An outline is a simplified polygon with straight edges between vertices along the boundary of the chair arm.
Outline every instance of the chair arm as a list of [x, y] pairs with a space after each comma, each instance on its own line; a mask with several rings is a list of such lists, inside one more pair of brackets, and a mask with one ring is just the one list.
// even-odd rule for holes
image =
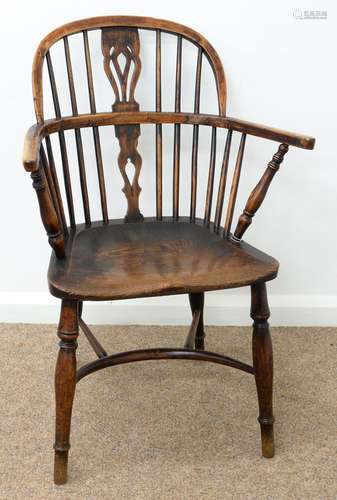
[[[263, 200], [273, 177], [290, 145], [305, 149], [313, 149], [316, 140], [312, 137], [285, 131], [234, 118], [212, 115], [189, 113], [157, 112], [138, 112], [113, 112], [70, 116], [49, 120], [33, 126], [27, 132], [24, 145], [23, 162], [26, 172], [39, 173], [40, 178], [37, 183], [40, 187], [44, 182], [43, 177], [44, 173], [40, 166], [40, 150], [42, 141], [45, 136], [53, 133], [71, 129], [79, 129], [85, 127], [116, 125], [175, 123], [195, 125], [206, 125], [214, 127], [225, 128], [247, 134], [271, 140], [281, 143], [279, 150], [268, 165], [267, 169], [261, 180], [251, 194], [233, 236], [234, 241], [239, 242]], [[44, 189], [44, 195], [41, 194], [43, 190], [37, 189], [42, 218], [48, 233], [53, 229], [52, 239], [58, 240], [61, 230], [55, 231], [56, 225], [59, 229], [59, 224], [50, 223], [50, 216], [58, 222], [48, 189]], [[62, 235], [62, 248], [57, 251], [60, 255], [64, 252], [64, 243]]]
[[203, 114], [187, 113], [161, 112], [141, 112], [115, 112], [91, 114], [87, 114], [63, 117], [58, 119], [52, 119], [33, 126], [29, 129], [26, 135], [24, 150], [24, 166], [27, 171], [33, 171], [37, 168], [39, 157], [39, 147], [44, 136], [65, 130], [87, 127], [113, 125], [143, 124], [150, 123], [154, 124], [167, 123], [176, 123], [196, 125], [205, 125], [229, 129], [305, 149], [313, 149], [316, 140], [313, 137], [285, 131], [234, 118]]
[[23, 163], [24, 167], [27, 172], [33, 172], [38, 170], [40, 162], [40, 149], [42, 141], [45, 135], [45, 127], [44, 123], [39, 123], [41, 124], [36, 124], [30, 127], [27, 132], [24, 140], [23, 157]]
[[277, 151], [268, 165], [260, 180], [250, 194], [244, 209], [240, 216], [235, 230], [231, 237], [234, 242], [239, 243], [248, 227], [249, 227], [255, 214], [263, 202], [273, 178], [275, 174], [278, 170], [290, 145], [310, 150], [314, 149], [315, 139], [312, 137], [276, 129], [262, 125], [233, 118], [228, 117], [228, 128], [248, 134], [267, 139], [276, 141], [281, 143]]
[[313, 150], [315, 143], [315, 138], [308, 136], [282, 130], [259, 124], [230, 117], [226, 118], [228, 124], [228, 128], [244, 133], [286, 144], [305, 149]]

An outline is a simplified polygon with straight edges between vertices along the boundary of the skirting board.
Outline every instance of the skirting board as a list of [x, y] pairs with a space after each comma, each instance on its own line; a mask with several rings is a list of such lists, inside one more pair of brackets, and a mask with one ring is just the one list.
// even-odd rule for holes
[[[91, 302], [85, 303], [83, 316], [88, 324], [139, 324], [180, 325], [189, 324], [191, 319], [187, 295], [139, 299], [109, 302]], [[337, 296], [323, 295], [276, 295], [270, 294], [269, 299], [271, 313], [270, 324], [276, 326], [337, 326]], [[19, 323], [58, 323], [60, 301], [52, 297], [47, 293], [17, 293], [0, 293], [0, 322]], [[207, 292], [205, 302], [205, 323], [211, 325], [251, 325], [251, 320], [249, 314], [250, 301], [249, 294], [236, 294], [231, 291]]]

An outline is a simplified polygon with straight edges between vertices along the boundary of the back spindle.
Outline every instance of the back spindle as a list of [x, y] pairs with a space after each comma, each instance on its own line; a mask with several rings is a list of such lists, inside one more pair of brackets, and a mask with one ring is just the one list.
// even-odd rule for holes
[[[174, 162], [173, 171], [173, 218], [177, 219], [179, 216], [179, 188], [180, 166], [180, 148], [181, 128], [181, 124], [174, 124], [174, 153], [173, 164]], [[175, 112], [181, 112], [181, 73], [182, 51], [182, 36], [178, 34], [177, 39], [177, 47], [176, 70], [175, 100]]]
[[[199, 133], [199, 125], [194, 125], [193, 128], [192, 151], [191, 174], [191, 195], [190, 218], [192, 221], [195, 220], [196, 210], [197, 188], [198, 151]], [[198, 54], [196, 70], [195, 89], [194, 112], [196, 114], [198, 114], [200, 109], [200, 94], [201, 78], [202, 60], [202, 56], [203, 52], [201, 47], [199, 47]]]
[[[76, 146], [80, 180], [82, 199], [85, 222], [88, 226], [91, 224], [89, 201], [87, 186], [85, 167], [81, 131], [78, 129], [74, 129], [75, 135]], [[74, 81], [68, 38], [67, 36], [63, 38], [68, 79], [69, 89], [71, 102], [72, 112], [74, 116], [78, 116], [78, 111]]]
[[[162, 220], [162, 125], [157, 123], [156, 128], [156, 213], [157, 219]], [[156, 29], [156, 111], [160, 112], [162, 108], [161, 97], [161, 31]]]
[[[103, 223], [108, 224], [108, 216], [106, 192], [102, 156], [100, 138], [98, 126], [93, 126], [93, 135], [97, 170], [99, 185], [101, 205]], [[93, 78], [91, 61], [89, 44], [87, 31], [83, 31], [83, 37], [86, 66], [88, 90], [89, 94], [90, 110], [92, 114], [96, 114], [96, 106], [94, 89], [93, 82]]]
[[59, 203], [57, 197], [52, 177], [49, 163], [43, 145], [41, 145], [40, 152], [40, 157], [42, 166], [44, 170], [48, 189], [51, 196], [52, 203], [57, 215], [58, 221], [61, 226], [62, 224]]
[[226, 185], [230, 153], [231, 142], [232, 136], [232, 131], [233, 130], [229, 129], [227, 135], [221, 171], [219, 184], [217, 202], [215, 216], [214, 224], [214, 228], [215, 232], [219, 232], [221, 221], [224, 199]]
[[230, 194], [225, 223], [224, 230], [224, 237], [227, 237], [230, 233], [231, 226], [233, 217], [234, 211], [237, 195], [241, 172], [243, 158], [246, 139], [246, 135], [244, 132], [241, 136], [241, 138], [237, 156]]
[[63, 233], [66, 237], [68, 234], [68, 230], [63, 207], [62, 198], [59, 185], [55, 164], [52, 147], [50, 137], [46, 136], [45, 140], [47, 151], [48, 161], [52, 180], [55, 190], [58, 202], [60, 217]]
[[211, 147], [210, 156], [210, 160], [208, 180], [206, 198], [205, 211], [204, 220], [204, 224], [209, 224], [210, 222], [213, 195], [214, 179], [215, 170], [216, 154], [216, 127], [212, 127]]
[[89, 98], [90, 105], [90, 109], [91, 113], [96, 114], [96, 106], [94, 89], [93, 80], [92, 68], [90, 52], [88, 34], [85, 29], [83, 32], [83, 39], [85, 59], [86, 65], [87, 79]]
[[[64, 131], [60, 131], [58, 134], [59, 138], [59, 142], [61, 155], [63, 174], [66, 195], [69, 217], [71, 227], [75, 227], [76, 223], [75, 220], [73, 200], [72, 192], [70, 175], [69, 170], [69, 164], [66, 146]], [[47, 64], [51, 88], [56, 118], [61, 118], [61, 114], [57, 90], [54, 72], [51, 57], [49, 50], [46, 55]]]

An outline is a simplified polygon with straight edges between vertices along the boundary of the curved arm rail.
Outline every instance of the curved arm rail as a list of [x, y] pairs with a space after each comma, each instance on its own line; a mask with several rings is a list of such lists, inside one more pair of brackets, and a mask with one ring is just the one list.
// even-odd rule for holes
[[115, 354], [102, 358], [96, 360], [81, 367], [77, 372], [77, 382], [88, 375], [104, 368], [112, 366], [140, 361], [151, 360], [180, 359], [191, 360], [207, 361], [236, 368], [249, 373], [253, 374], [254, 370], [252, 366], [242, 362], [226, 356], [206, 351], [197, 351], [189, 349], [155, 348], [153, 349], [148, 349], [136, 350]]
[[39, 154], [41, 142], [45, 136], [53, 133], [71, 129], [77, 129], [96, 126], [140, 124], [179, 124], [202, 125], [229, 129], [286, 144], [305, 149], [313, 149], [316, 140], [312, 137], [276, 129], [262, 125], [233, 118], [214, 115], [187, 113], [165, 112], [110, 112], [108, 113], [86, 114], [74, 116], [68, 116], [57, 119], [47, 120], [39, 124], [33, 125], [28, 131], [25, 138], [23, 158], [24, 166], [26, 170], [31, 172], [38, 169], [39, 161]]

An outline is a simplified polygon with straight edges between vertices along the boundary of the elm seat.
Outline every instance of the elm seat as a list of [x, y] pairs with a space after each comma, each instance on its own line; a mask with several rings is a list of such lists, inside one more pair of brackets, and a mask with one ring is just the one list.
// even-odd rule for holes
[[206, 290], [212, 290], [237, 287], [275, 278], [278, 270], [278, 262], [266, 254], [245, 243], [238, 245], [211, 230], [200, 221], [191, 225], [188, 219], [180, 221], [154, 221], [150, 219], [142, 223], [125, 223], [118, 221], [109, 225], [99, 225], [87, 228], [81, 226], [75, 230], [69, 239], [66, 251], [66, 258], [58, 259], [53, 255], [50, 264], [48, 277], [50, 290], [53, 295], [61, 298], [70, 296], [80, 300], [107, 300], [179, 293], [193, 293], [202, 287]]

